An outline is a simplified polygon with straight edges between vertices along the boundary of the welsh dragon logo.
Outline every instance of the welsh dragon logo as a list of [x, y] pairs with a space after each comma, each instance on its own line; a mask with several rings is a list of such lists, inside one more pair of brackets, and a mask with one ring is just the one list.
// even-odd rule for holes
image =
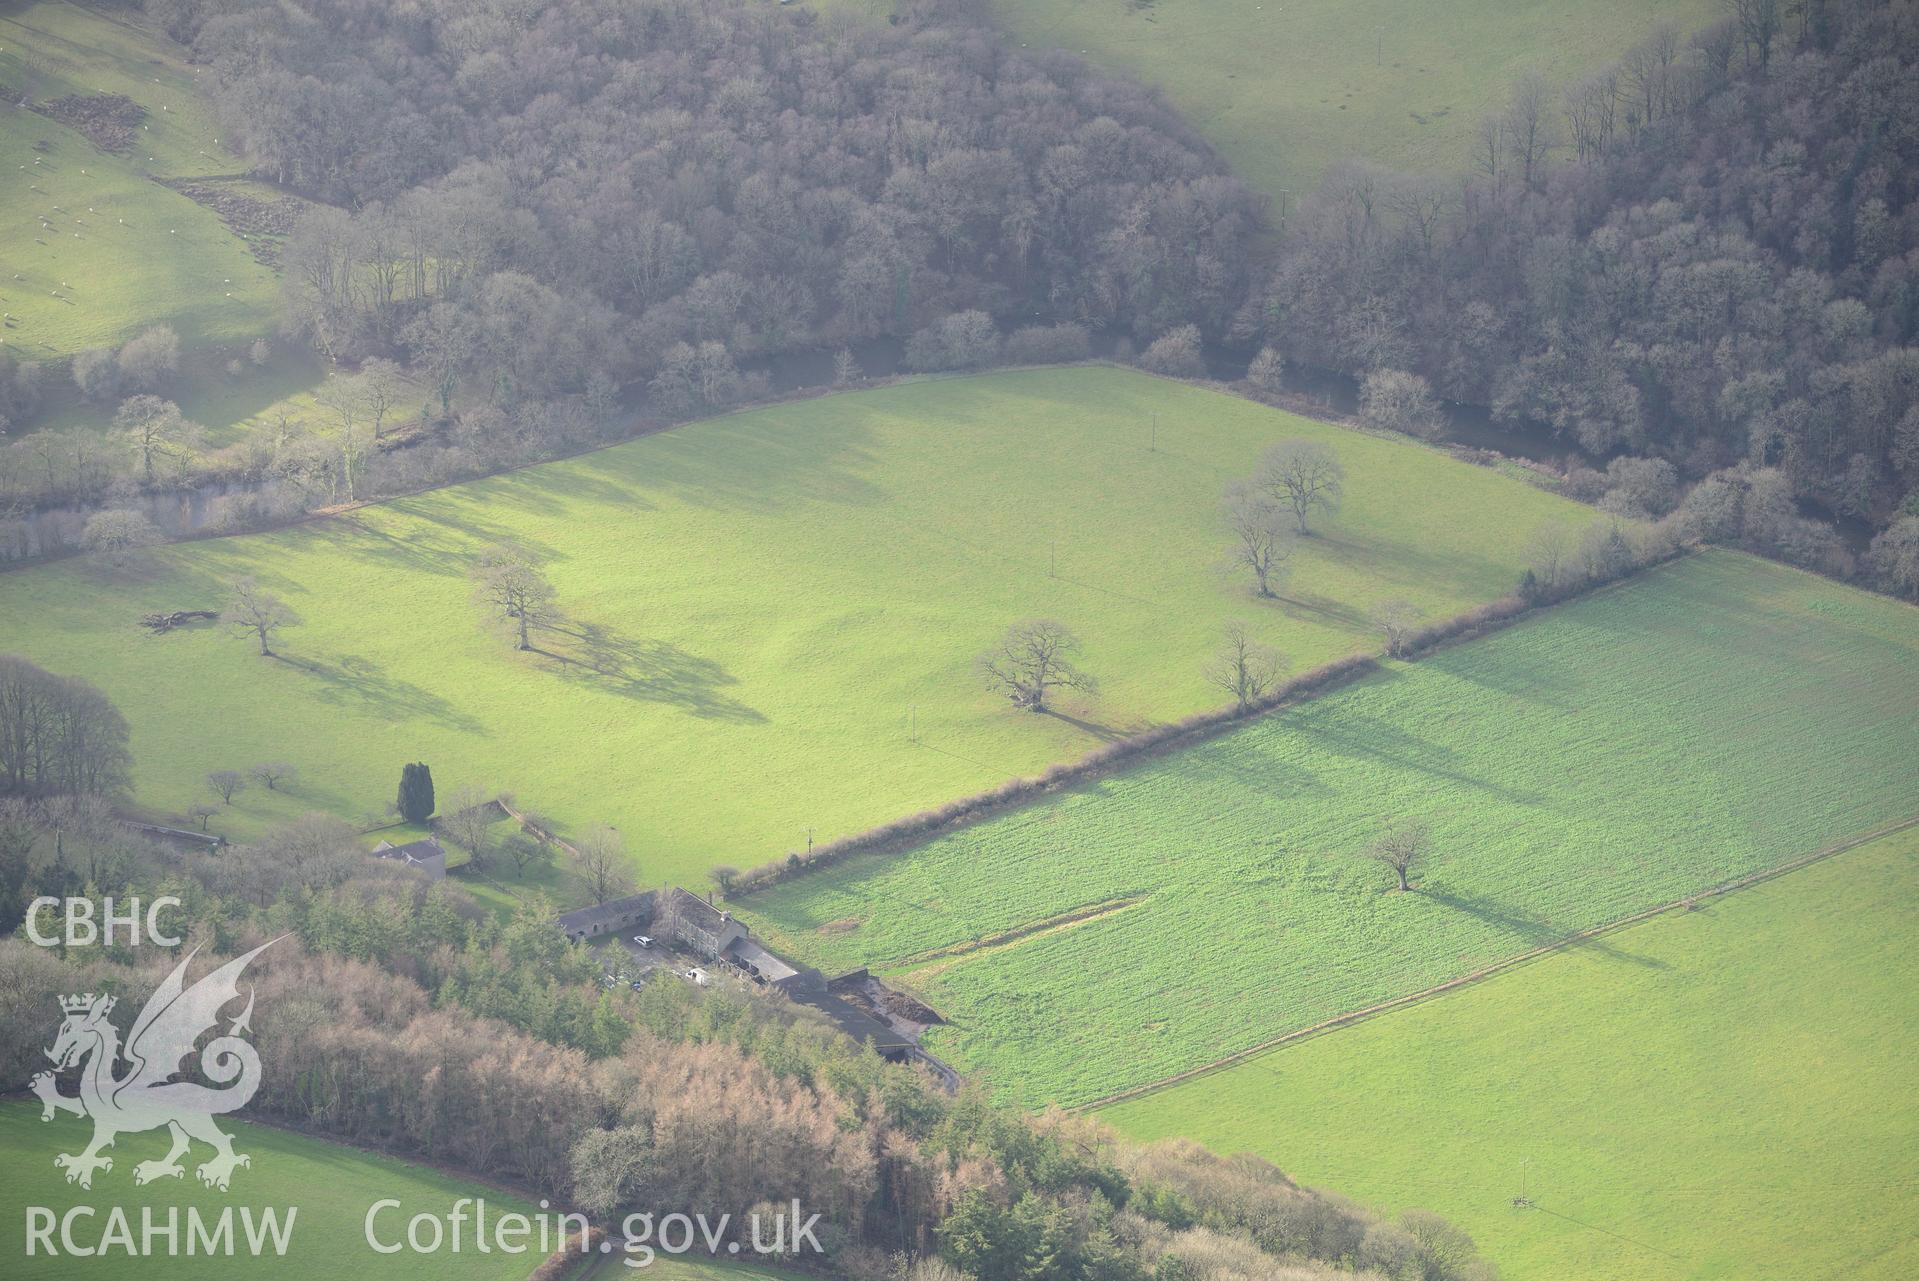
[[[185, 1175], [180, 1162], [196, 1139], [214, 1148], [214, 1156], [196, 1169], [201, 1183], [225, 1191], [235, 1168], [250, 1165], [250, 1157], [233, 1150], [231, 1137], [214, 1124], [213, 1117], [243, 1108], [258, 1090], [262, 1068], [255, 1048], [245, 1040], [254, 1006], [250, 990], [244, 1010], [199, 1055], [200, 1074], [222, 1088], [173, 1079], [204, 1033], [216, 1030], [223, 1008], [239, 997], [238, 976], [270, 942], [230, 961], [187, 988], [184, 978], [192, 952], [164, 979], [135, 1020], [124, 1047], [109, 1017], [116, 998], [91, 993], [60, 998], [65, 1019], [48, 1055], [56, 1069], [36, 1074], [29, 1086], [43, 1103], [43, 1122], [62, 1111], [93, 1118], [94, 1138], [81, 1153], [55, 1156], [68, 1181], [89, 1189], [95, 1171], [112, 1171], [112, 1159], [101, 1154], [121, 1134], [167, 1127], [173, 1144], [164, 1159], [139, 1162], [133, 1171], [136, 1184]], [[78, 1096], [59, 1093], [55, 1072], [81, 1066]], [[114, 1074], [122, 1058], [129, 1066], [123, 1075]]]

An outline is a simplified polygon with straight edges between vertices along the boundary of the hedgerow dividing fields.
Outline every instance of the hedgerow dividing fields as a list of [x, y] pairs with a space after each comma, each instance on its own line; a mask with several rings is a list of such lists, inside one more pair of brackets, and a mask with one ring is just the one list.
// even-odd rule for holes
[[[0, 1220], [0, 1256], [9, 1259], [8, 1276], [23, 1281], [87, 1281], [135, 1275], [155, 1281], [217, 1281], [273, 1275], [316, 1281], [350, 1276], [375, 1281], [519, 1281], [541, 1261], [537, 1251], [516, 1255], [476, 1253], [469, 1223], [462, 1252], [377, 1254], [366, 1244], [364, 1218], [377, 1200], [399, 1199], [403, 1209], [384, 1213], [377, 1223], [384, 1244], [404, 1235], [407, 1220], [420, 1212], [444, 1217], [461, 1198], [485, 1197], [489, 1214], [534, 1213], [534, 1207], [512, 1195], [459, 1180], [424, 1167], [263, 1126], [222, 1122], [253, 1163], [237, 1171], [228, 1193], [202, 1187], [192, 1170], [209, 1152], [196, 1144], [184, 1177], [136, 1185], [132, 1171], [138, 1162], [165, 1156], [169, 1140], [164, 1130], [122, 1135], [112, 1149], [113, 1170], [96, 1174], [91, 1191], [65, 1182], [52, 1157], [84, 1148], [93, 1128], [87, 1120], [64, 1115], [43, 1124], [38, 1102], [0, 1102], [0, 1202], [10, 1209]], [[150, 1255], [132, 1259], [116, 1250], [102, 1257], [26, 1257], [26, 1206], [44, 1206], [60, 1216], [75, 1204], [95, 1207], [94, 1216], [76, 1219], [75, 1236], [79, 1245], [98, 1245], [111, 1206], [123, 1207], [140, 1248], [142, 1207], [152, 1206], [162, 1226], [169, 1206], [179, 1208], [179, 1257], [168, 1257], [162, 1236]], [[227, 1207], [235, 1209], [234, 1238], [244, 1243], [237, 1207], [261, 1210], [298, 1208], [286, 1257], [185, 1255], [188, 1206], [211, 1223]]]
[[[1466, 989], [1256, 1058], [1229, 1070], [1113, 1107], [1101, 1116], [1135, 1137], [1190, 1136], [1223, 1151], [1257, 1151], [1301, 1179], [1381, 1206], [1431, 1208], [1469, 1231], [1510, 1281], [1800, 1281], [1811, 1276], [1896, 1281], [1919, 1274], [1919, 1245], [1910, 1230], [1919, 1202], [1911, 1164], [1919, 1139], [1910, 1031], [1919, 1021], [1919, 956], [1910, 945], [1910, 906], [1919, 891], [1919, 829], [1909, 829], [1779, 878], [1551, 956]], [[1523, 1168], [1534, 1208], [1515, 1207]]]
[[[907, 855], [864, 855], [745, 900], [741, 912], [761, 931], [827, 969], [864, 964], [901, 978], [952, 1022], [932, 1035], [933, 1048], [1027, 1103], [1080, 1104], [1206, 1063], [1332, 1016], [1440, 983], [1549, 941], [1774, 865], [1913, 812], [1912, 762], [1919, 759], [1919, 611], [1740, 554], [1710, 551], [1271, 717], [1211, 742], [937, 840]], [[1391, 892], [1392, 874], [1358, 856], [1383, 831], [1408, 820], [1430, 823], [1436, 854], [1413, 894]]]
[[[168, 547], [126, 572], [73, 560], [0, 576], [0, 648], [98, 683], [131, 721], [138, 802], [172, 815], [207, 799], [206, 771], [285, 759], [302, 770], [290, 792], [245, 791], [213, 823], [235, 837], [314, 808], [379, 822], [405, 761], [429, 762], [444, 797], [463, 782], [503, 788], [565, 824], [614, 823], [645, 879], [698, 883], [716, 862], [745, 866], [984, 788], [1085, 752], [1116, 735], [1225, 701], [1201, 676], [1227, 619], [1242, 618], [1297, 671], [1378, 645], [1367, 620], [1381, 600], [1407, 596], [1436, 618], [1500, 595], [1515, 582], [1528, 536], [1546, 519], [1585, 523], [1591, 512], [1535, 487], [1420, 446], [1301, 419], [1239, 399], [1118, 369], [1084, 367], [927, 381], [762, 409], [654, 435], [622, 446], [276, 532]], [[1241, 581], [1221, 574], [1220, 488], [1288, 435], [1327, 441], [1350, 473], [1345, 509], [1302, 552], [1282, 601], [1259, 603]], [[972, 661], [1010, 625], [1027, 617], [1055, 617], [1080, 634], [1101, 691], [1045, 718], [1018, 711], [980, 682]], [[541, 652], [521, 653], [473, 605], [469, 572], [487, 545], [510, 539], [542, 558], [568, 620], [536, 635]], [[151, 637], [138, 626], [143, 612], [220, 607], [230, 581], [248, 575], [284, 597], [305, 620], [277, 640], [278, 661], [212, 625]]]

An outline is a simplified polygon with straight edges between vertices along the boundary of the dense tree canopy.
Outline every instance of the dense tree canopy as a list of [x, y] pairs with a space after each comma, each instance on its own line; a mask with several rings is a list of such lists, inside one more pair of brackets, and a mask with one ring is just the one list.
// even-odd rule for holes
[[1361, 374], [1390, 368], [1423, 374], [1441, 395], [1546, 423], [1590, 451], [1663, 454], [1690, 479], [1739, 463], [1784, 470], [1798, 494], [1835, 512], [1889, 524], [1919, 485], [1919, 10], [1868, 0], [1817, 0], [1797, 7], [1792, 23], [1754, 28], [1735, 19], [1684, 40], [1669, 28], [1556, 103], [1525, 81], [1505, 114], [1487, 122], [1478, 171], [1462, 185], [1351, 166], [1332, 177], [1296, 218], [1260, 323], [1291, 354]]
[[533, 396], [581, 390], [594, 369], [650, 379], [677, 344], [723, 343], [735, 355], [884, 334], [903, 338], [951, 313], [980, 309], [1006, 322], [1079, 321], [1151, 335], [1190, 321], [1217, 333], [1245, 301], [1246, 247], [1262, 205], [1148, 90], [1101, 78], [1065, 54], [1025, 54], [986, 23], [943, 12], [884, 26], [737, 0], [566, 0], [538, 6], [441, 0], [398, 6], [327, 0], [292, 8], [207, 0], [154, 0], [156, 14], [214, 65], [218, 111], [255, 170], [328, 202], [299, 227], [286, 258], [294, 316], [323, 349], [346, 356], [394, 346], [441, 371]]

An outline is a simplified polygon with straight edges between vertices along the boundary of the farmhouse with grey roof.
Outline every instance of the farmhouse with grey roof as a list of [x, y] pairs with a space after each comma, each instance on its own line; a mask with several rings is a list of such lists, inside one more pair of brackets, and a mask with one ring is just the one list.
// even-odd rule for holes
[[445, 851], [434, 836], [428, 836], [399, 846], [383, 840], [372, 850], [373, 856], [422, 871], [431, 880], [441, 880], [447, 876]]

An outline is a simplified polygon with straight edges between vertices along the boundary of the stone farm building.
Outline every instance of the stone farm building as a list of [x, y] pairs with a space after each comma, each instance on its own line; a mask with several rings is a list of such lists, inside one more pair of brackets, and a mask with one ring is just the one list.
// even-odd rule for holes
[[659, 896], [652, 891], [561, 914], [556, 923], [572, 943], [649, 930], [685, 950], [733, 970], [751, 981], [781, 992], [794, 1001], [817, 1011], [839, 1030], [857, 1041], [868, 1042], [884, 1057], [895, 1060], [911, 1057], [918, 1049], [915, 1041], [836, 995], [820, 970], [795, 966], [754, 939], [743, 924], [726, 911], [679, 887]]
[[556, 923], [571, 942], [583, 942], [609, 935], [640, 929], [649, 925], [655, 916], [657, 893], [651, 890], [593, 906], [574, 910], [561, 915]]

